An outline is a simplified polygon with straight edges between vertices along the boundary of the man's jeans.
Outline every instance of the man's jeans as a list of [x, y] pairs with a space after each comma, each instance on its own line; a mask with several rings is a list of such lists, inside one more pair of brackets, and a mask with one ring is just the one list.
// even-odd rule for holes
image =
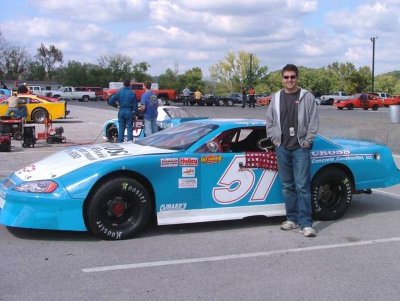
[[152, 134], [152, 133], [156, 133], [158, 130], [157, 119], [155, 118], [153, 119], [144, 119], [144, 123], [145, 137], [146, 137]]
[[128, 109], [120, 109], [118, 113], [118, 143], [120, 143], [124, 142], [124, 140], [125, 128], [127, 131], [127, 141], [133, 141], [133, 114], [132, 110]]
[[287, 220], [292, 221], [299, 224], [300, 228], [308, 227], [312, 227], [312, 212], [310, 186], [311, 170], [310, 149], [299, 148], [295, 150], [289, 150], [281, 146], [276, 148], [277, 159], [278, 163], [278, 171], [282, 185], [282, 191], [285, 203]]

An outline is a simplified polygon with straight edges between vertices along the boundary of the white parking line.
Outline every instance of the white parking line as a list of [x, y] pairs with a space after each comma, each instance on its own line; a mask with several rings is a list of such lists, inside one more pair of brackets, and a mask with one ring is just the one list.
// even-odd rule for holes
[[395, 242], [400, 242], [400, 237], [393, 237], [391, 238], [362, 241], [337, 244], [325, 245], [308, 247], [291, 249], [286, 249], [271, 251], [248, 253], [236, 254], [219, 256], [195, 258], [175, 260], [159, 261], [130, 264], [107, 266], [101, 267], [85, 268], [81, 271], [87, 273], [129, 269], [146, 268], [186, 264], [204, 262], [212, 262], [247, 258], [269, 256], [283, 254], [283, 255], [292, 253], [313, 251], [329, 249], [340, 248], [353, 247], [367, 245]]

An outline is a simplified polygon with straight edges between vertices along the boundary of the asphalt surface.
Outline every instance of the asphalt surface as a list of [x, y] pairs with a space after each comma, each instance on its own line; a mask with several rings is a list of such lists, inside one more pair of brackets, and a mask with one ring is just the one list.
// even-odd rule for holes
[[[137, 238], [124, 241], [101, 241], [86, 232], [48, 231], [0, 227], [0, 300], [305, 300], [398, 300], [400, 291], [398, 283], [400, 267], [399, 253], [400, 241], [400, 189], [398, 185], [387, 189], [375, 190], [372, 195], [356, 195], [346, 215], [338, 221], [314, 223], [319, 235], [315, 238], [304, 238], [297, 230], [288, 232], [281, 231], [278, 226], [285, 218], [254, 218], [236, 221], [167, 226], [152, 226]], [[13, 141], [12, 153], [0, 153], [0, 178], [26, 165], [69, 145], [102, 142], [101, 131], [103, 121], [116, 116], [116, 110], [103, 103], [79, 103], [71, 102], [69, 106], [71, 113], [68, 119], [54, 122], [53, 127], [63, 126], [68, 143], [61, 145], [49, 145], [41, 140], [32, 148], [22, 148], [20, 141]], [[339, 111], [333, 107], [320, 106], [321, 134], [329, 136], [344, 136], [386, 142], [396, 154], [400, 154], [400, 124], [390, 124], [389, 110], [385, 108], [375, 112], [359, 110], [349, 111]], [[266, 107], [252, 109], [213, 107], [189, 107], [197, 116], [265, 118]], [[42, 125], [35, 125], [37, 133], [43, 130]]]

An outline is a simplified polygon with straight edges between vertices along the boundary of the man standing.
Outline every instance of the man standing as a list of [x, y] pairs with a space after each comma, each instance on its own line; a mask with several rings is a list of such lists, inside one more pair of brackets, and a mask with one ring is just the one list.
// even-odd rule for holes
[[124, 142], [124, 138], [125, 128], [127, 131], [127, 141], [133, 141], [133, 115], [138, 111], [138, 106], [135, 93], [132, 90], [130, 86], [130, 80], [124, 80], [124, 87], [122, 88], [108, 100], [108, 104], [115, 107], [119, 107], [118, 118], [118, 143]]
[[140, 110], [144, 113], [144, 128], [146, 137], [158, 131], [157, 119], [158, 113], [158, 98], [151, 89], [151, 82], [147, 81], [145, 84], [145, 90], [147, 90], [143, 94], [141, 98], [141, 106]]
[[242, 90], [242, 108], [245, 108], [247, 97], [246, 90], [244, 87]]
[[189, 105], [190, 91], [187, 87], [182, 91], [183, 95], [183, 104], [184, 106], [188, 106]]
[[199, 89], [196, 89], [195, 93], [194, 91], [194, 96], [195, 102], [199, 105], [201, 102], [202, 98], [202, 94]]
[[254, 87], [251, 86], [248, 92], [249, 96], [249, 108], [253, 107], [254, 109], [255, 107], [255, 91]]
[[281, 230], [292, 230], [300, 226], [300, 232], [307, 237], [312, 237], [316, 236], [316, 232], [312, 227], [312, 211], [310, 187], [311, 175], [311, 170], [310, 151], [312, 147], [313, 141], [317, 134], [319, 123], [318, 111], [314, 97], [309, 91], [302, 89], [298, 87], [298, 69], [295, 65], [289, 64], [282, 69], [282, 77], [283, 89], [274, 94], [268, 109], [266, 121], [267, 135], [276, 147], [279, 174], [282, 185], [282, 191], [285, 203], [287, 220], [281, 226]]
[[10, 96], [8, 99], [8, 109], [6, 113], [6, 116], [13, 116], [13, 118], [17, 119], [23, 117], [23, 113], [19, 108], [19, 101], [18, 97], [14, 96]]

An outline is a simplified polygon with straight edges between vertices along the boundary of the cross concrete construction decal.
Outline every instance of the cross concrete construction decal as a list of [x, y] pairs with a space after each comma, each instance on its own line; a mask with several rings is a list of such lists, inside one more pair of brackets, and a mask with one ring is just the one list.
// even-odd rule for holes
[[312, 159], [311, 162], [314, 163], [329, 163], [345, 161], [364, 160], [370, 160], [374, 159], [374, 158], [373, 154], [351, 154], [351, 150], [330, 150], [328, 151], [312, 151], [311, 154]]

